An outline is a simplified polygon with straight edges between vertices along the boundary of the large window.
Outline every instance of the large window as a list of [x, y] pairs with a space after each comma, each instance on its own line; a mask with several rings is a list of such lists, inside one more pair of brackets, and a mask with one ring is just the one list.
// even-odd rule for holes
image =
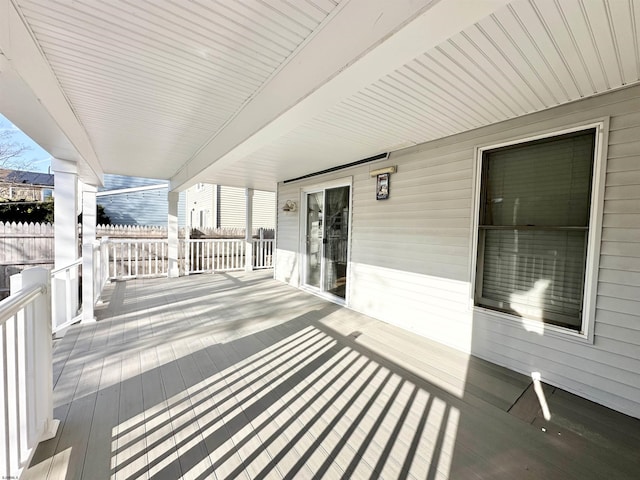
[[556, 325], [578, 331], [582, 330], [582, 316], [590, 221], [596, 130], [590, 129], [559, 136], [484, 151], [482, 157], [475, 295], [475, 304], [481, 306]]

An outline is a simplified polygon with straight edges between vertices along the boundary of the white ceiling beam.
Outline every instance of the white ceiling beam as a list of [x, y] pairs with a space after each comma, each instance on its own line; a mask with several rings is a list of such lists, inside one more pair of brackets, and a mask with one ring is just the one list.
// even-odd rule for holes
[[85, 183], [99, 185], [103, 184], [103, 170], [86, 132], [76, 115], [44, 56], [13, 2], [9, 0], [0, 0], [0, 111], [33, 140], [54, 157], [72, 161], [78, 164], [78, 173]]
[[391, 72], [500, 8], [511, 0], [457, 0], [423, 1], [352, 0], [345, 3], [333, 18], [254, 96], [234, 118], [190, 159], [171, 179], [171, 190], [180, 190], [204, 178], [215, 178], [215, 172], [244, 157], [319, 114], [383, 76]]

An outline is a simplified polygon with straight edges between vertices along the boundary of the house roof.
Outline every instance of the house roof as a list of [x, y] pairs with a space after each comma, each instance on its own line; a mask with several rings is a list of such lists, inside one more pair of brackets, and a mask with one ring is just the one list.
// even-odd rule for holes
[[640, 79], [639, 2], [566, 0], [558, 3], [545, 0], [313, 0], [294, 2], [252, 0], [219, 3], [168, 1], [126, 3], [19, 0], [1, 3], [0, 15], [8, 26], [0, 35], [0, 110], [55, 157], [77, 162], [83, 181], [100, 183], [103, 173], [167, 179], [178, 191], [199, 181], [274, 190], [276, 182], [517, 117], [637, 83]]
[[35, 186], [49, 187], [53, 188], [54, 184], [54, 176], [51, 174], [36, 172], [32, 172], [16, 170], [0, 169], [0, 183], [22, 184], [26, 185]]

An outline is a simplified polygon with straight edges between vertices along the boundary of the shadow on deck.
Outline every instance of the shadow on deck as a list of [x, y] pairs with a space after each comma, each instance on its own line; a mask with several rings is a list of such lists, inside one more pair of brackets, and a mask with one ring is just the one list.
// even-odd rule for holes
[[636, 478], [639, 470], [640, 421], [547, 388], [554, 424], [541, 425], [536, 404], [530, 403], [529, 378], [413, 335], [271, 280], [269, 271], [119, 282], [111, 286], [96, 323], [73, 327], [62, 340], [57, 340], [54, 355], [55, 417], [62, 421], [57, 437], [40, 445], [24, 478], [51, 479], [304, 478], [545, 478], [549, 479]]

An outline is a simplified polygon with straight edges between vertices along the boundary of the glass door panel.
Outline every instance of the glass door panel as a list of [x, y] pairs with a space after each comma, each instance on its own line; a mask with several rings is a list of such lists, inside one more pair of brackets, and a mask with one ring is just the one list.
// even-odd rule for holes
[[323, 244], [323, 222], [324, 192], [315, 192], [306, 194], [306, 202], [307, 208], [306, 217], [306, 247], [305, 284], [317, 288], [321, 287]]
[[323, 286], [322, 290], [344, 299], [346, 295], [348, 238], [349, 201], [350, 186], [344, 186], [325, 190], [325, 196], [323, 246]]

